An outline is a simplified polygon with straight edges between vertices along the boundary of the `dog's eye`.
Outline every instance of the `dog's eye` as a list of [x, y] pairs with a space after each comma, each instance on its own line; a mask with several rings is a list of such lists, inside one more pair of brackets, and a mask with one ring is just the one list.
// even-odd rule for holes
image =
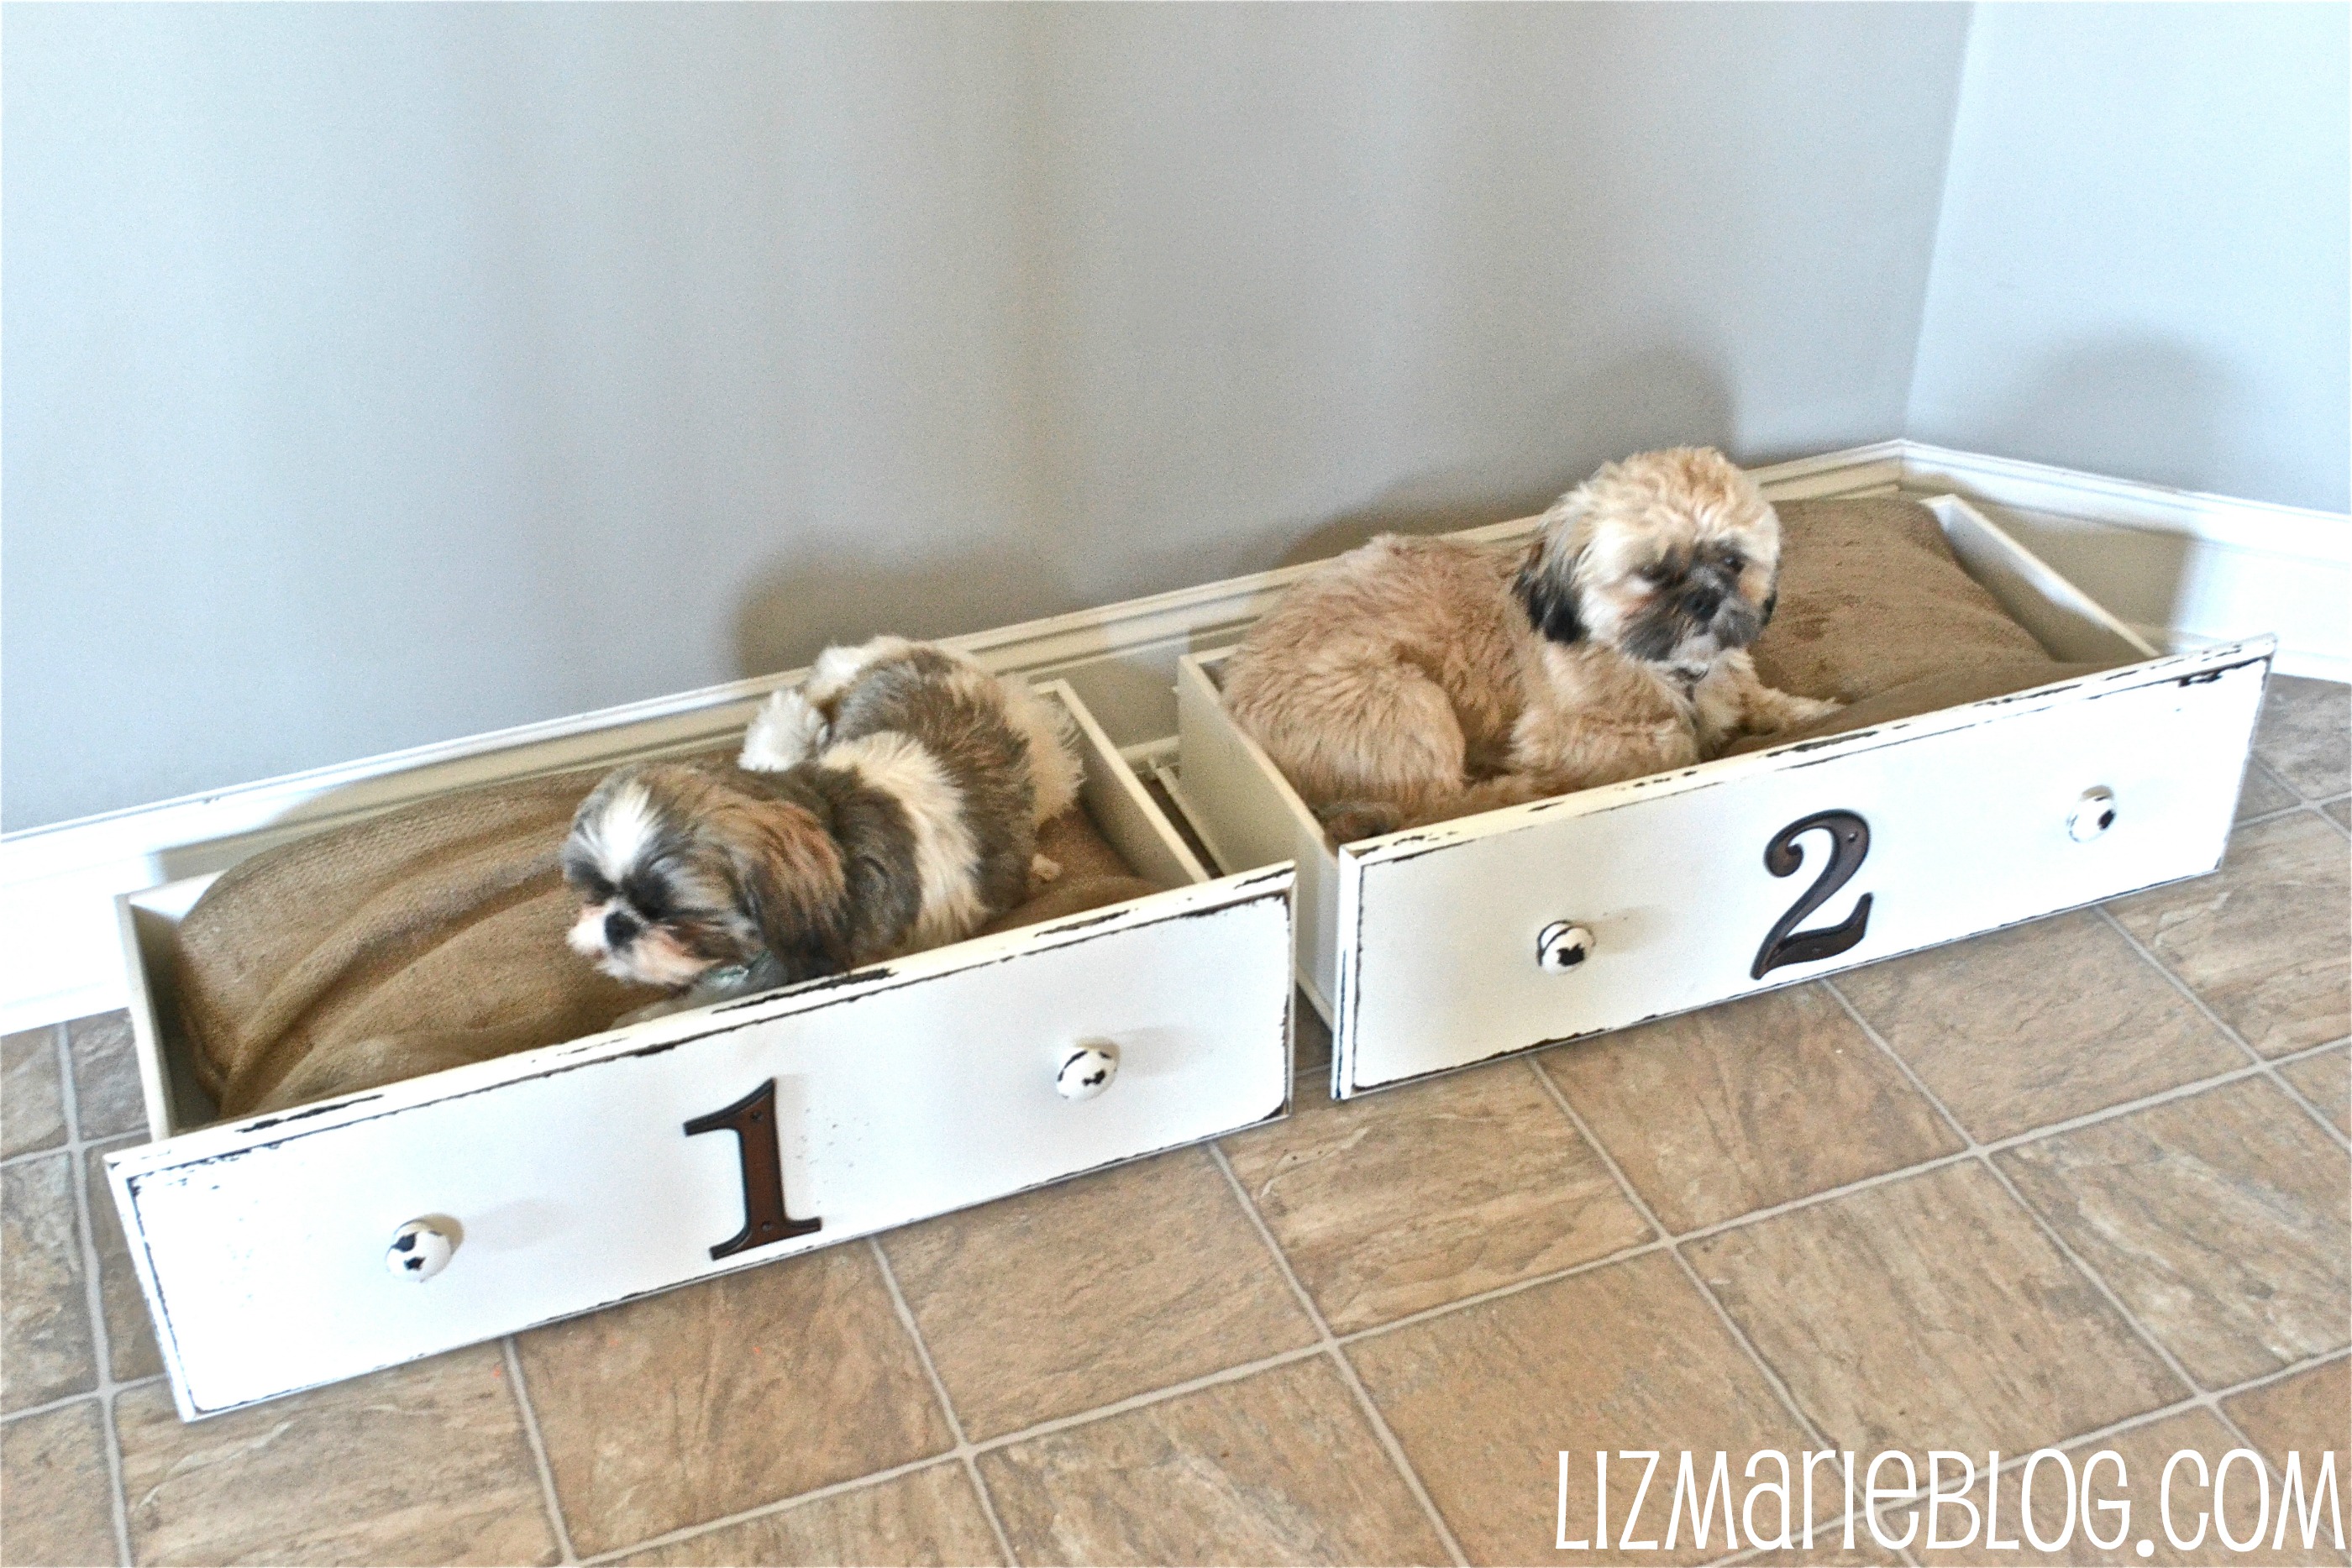
[[647, 879], [632, 879], [621, 891], [635, 912], [647, 924], [657, 924], [666, 919], [671, 911], [661, 884]]
[[1654, 564], [1641, 569], [1636, 575], [1643, 582], [1654, 586], [1665, 584], [1674, 579], [1675, 574], [1672, 568], [1664, 564]]

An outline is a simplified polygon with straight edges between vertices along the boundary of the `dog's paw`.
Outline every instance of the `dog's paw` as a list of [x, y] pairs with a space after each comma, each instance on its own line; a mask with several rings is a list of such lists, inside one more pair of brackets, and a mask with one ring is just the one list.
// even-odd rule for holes
[[1052, 883], [1061, 876], [1064, 869], [1059, 862], [1039, 852], [1033, 856], [1030, 871], [1033, 883]]
[[1846, 705], [1839, 699], [1817, 699], [1792, 695], [1788, 699], [1790, 710], [1783, 724], [1791, 725], [1807, 722], [1842, 711]]
[[824, 716], [796, 689], [774, 692], [749, 726], [738, 765], [750, 771], [784, 771], [810, 758], [823, 743], [827, 727]]

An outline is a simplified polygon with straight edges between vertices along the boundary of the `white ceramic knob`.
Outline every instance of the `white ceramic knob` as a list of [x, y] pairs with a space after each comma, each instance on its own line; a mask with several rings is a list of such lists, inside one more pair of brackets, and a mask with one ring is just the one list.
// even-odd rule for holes
[[1065, 1098], [1076, 1102], [1095, 1098], [1108, 1087], [1118, 1070], [1118, 1055], [1116, 1046], [1105, 1042], [1097, 1044], [1082, 1044], [1070, 1048], [1062, 1057], [1055, 1077], [1056, 1091]]
[[2116, 816], [2116, 800], [2112, 791], [2105, 787], [2095, 787], [2085, 791], [2076, 802], [2067, 820], [2067, 828], [2071, 838], [2079, 842], [2087, 842], [2104, 834], [2115, 822]]
[[455, 1236], [434, 1219], [415, 1219], [400, 1226], [385, 1256], [386, 1269], [398, 1277], [417, 1281], [430, 1279], [446, 1268], [458, 1245]]
[[1537, 955], [1539, 967], [1548, 973], [1562, 973], [1581, 965], [1595, 947], [1595, 939], [1589, 928], [1566, 921], [1558, 921], [1545, 926], [1538, 936]]

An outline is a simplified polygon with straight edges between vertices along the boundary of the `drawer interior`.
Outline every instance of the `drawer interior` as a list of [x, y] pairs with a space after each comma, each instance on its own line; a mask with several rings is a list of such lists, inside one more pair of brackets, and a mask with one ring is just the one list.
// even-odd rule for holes
[[[177, 990], [179, 925], [220, 873], [175, 881], [118, 899], [118, 913], [129, 985], [129, 1003], [151, 1135], [159, 1139], [215, 1124], [219, 1110], [198, 1081]], [[1073, 720], [1086, 768], [1078, 810], [1136, 876], [1163, 890], [1199, 884], [1212, 876], [1089, 711], [1065, 682], [1039, 683], [1040, 694], [1065, 708]]]
[[[1285, 860], [1295, 861], [1299, 871], [1298, 972], [1302, 988], [1328, 1022], [1338, 1020], [1341, 978], [1337, 956], [1341, 851], [1281, 771], [1225, 711], [1220, 696], [1223, 668], [1234, 651], [1230, 646], [1182, 657], [1178, 672], [1179, 754], [1170, 788], [1214, 860], [1229, 871]], [[2130, 667], [2160, 656], [2157, 649], [1958, 496], [1939, 496], [1922, 502], [1934, 516], [1959, 566], [2056, 660]], [[1717, 759], [1691, 771], [1702, 779], [1717, 769], [1747, 766], [1764, 752]], [[1401, 834], [1351, 843], [1347, 854], [1371, 853]], [[1460, 820], [1476, 823], [1506, 813], [1493, 812]], [[1603, 793], [1595, 789], [1570, 799], [1579, 800]]]

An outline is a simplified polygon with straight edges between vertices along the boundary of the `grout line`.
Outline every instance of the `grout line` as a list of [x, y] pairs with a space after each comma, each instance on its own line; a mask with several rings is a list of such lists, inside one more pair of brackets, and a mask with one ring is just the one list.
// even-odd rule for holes
[[1343, 1347], [1423, 1323], [1461, 1311], [1589, 1273], [1612, 1265], [1665, 1250], [1671, 1242], [1663, 1238], [1639, 1243], [1553, 1271], [1513, 1281], [1337, 1336]]
[[[2242, 1052], [2294, 1104], [2320, 1124], [2326, 1135], [2343, 1146], [2352, 1147], [2352, 1141], [2331, 1120], [2276, 1071], [2276, 1064], [2255, 1049], [2205, 1000], [2103, 904], [2094, 905], [2100, 916], [2180, 995]], [[2299, 1059], [2305, 1051], [2290, 1053], [2291, 1059]]]
[[963, 1468], [1007, 1564], [1018, 1566], [1020, 1560], [1002, 1522], [992, 1496], [978, 1469], [973, 1448], [886, 1253], [876, 1235], [866, 1239], [897, 1313], [914, 1347], [954, 1439], [954, 1456]]
[[1600, 1158], [1632, 1205], [1656, 1235], [1665, 1238], [1664, 1249], [1728, 1333], [1759, 1370], [1801, 1429], [1816, 1442], [1826, 1443], [1829, 1439], [1798, 1401], [1778, 1372], [1769, 1364], [1682, 1251], [1679, 1241], [1653, 1210], [1554, 1081], [1532, 1055], [1526, 1064], [1573, 1128]]
[[[0, 1417], [0, 1426], [12, 1425], [17, 1422], [49, 1414], [76, 1404], [99, 1397], [99, 1390], [94, 1388], [65, 1396], [47, 1402], [9, 1412]], [[126, 1392], [164, 1380], [165, 1374], [155, 1374], [111, 1385], [116, 1393]]]
[[2260, 1451], [2184, 1364], [2140, 1319], [2103, 1276], [2025, 1197], [2004, 1170], [1834, 984], [1824, 979], [1823, 986], [1862, 1030], [1967, 1144], [1971, 1154], [2048, 1239], [2097, 1291], [2130, 1328], [2194, 1396], [2193, 1402], [2209, 1410], [2242, 1446]]
[[1391, 1427], [1378, 1409], [1321, 1312], [1306, 1288], [1233, 1167], [1220, 1141], [1210, 1141], [1211, 1155], [1318, 1334], [1320, 1346], [1351, 1392], [1391, 1463], [1421, 1507], [1456, 1568], [1466, 1568], [1468, 1558]]
[[132, 1563], [122, 1462], [114, 1402], [121, 1386], [113, 1381], [110, 1341], [105, 1319], [100, 1258], [91, 1215], [88, 1176], [89, 1140], [85, 1137], [72, 1066], [69, 1029], [62, 1022], [50, 1026], [60, 1081], [60, 1104], [68, 1125], [68, 1175], [85, 1277], [84, 1305], [90, 1326], [95, 1388], [100, 1415], [103, 1456], [108, 1470], [110, 1511], [120, 1563]]
[[933, 1454], [842, 1481], [831, 1483], [733, 1513], [680, 1527], [583, 1559], [583, 1568], [614, 1563], [631, 1555], [688, 1541], [751, 1521], [790, 1511], [846, 1493], [881, 1485], [950, 1461], [946, 1454]]
[[580, 1563], [561, 1507], [544, 1440], [526, 1384], [515, 1336], [509, 1333], [500, 1339], [508, 1375], [541, 1485], [544, 1507], [555, 1535], [562, 1563], [572, 1564]]

